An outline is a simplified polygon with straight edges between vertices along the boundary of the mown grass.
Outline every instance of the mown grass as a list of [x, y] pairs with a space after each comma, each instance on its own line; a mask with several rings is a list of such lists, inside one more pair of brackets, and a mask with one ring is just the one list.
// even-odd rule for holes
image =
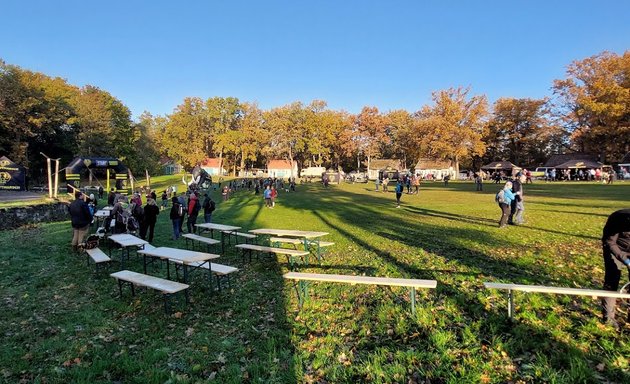
[[[3, 345], [0, 351], [0, 379], [9, 382], [71, 382], [180, 383], [213, 382], [229, 383], [358, 382], [502, 383], [507, 382], [629, 382], [628, 326], [619, 334], [599, 323], [599, 304], [590, 298], [517, 293], [515, 323], [508, 322], [505, 293], [483, 289], [482, 281], [499, 281], [572, 287], [601, 288], [603, 277], [600, 244], [602, 226], [611, 211], [630, 205], [630, 184], [540, 183], [526, 186], [526, 225], [497, 229], [499, 211], [492, 199], [498, 187], [485, 183], [485, 193], [474, 192], [473, 183], [424, 183], [418, 196], [404, 194], [402, 207], [396, 210], [393, 194], [375, 193], [372, 184], [332, 186], [327, 190], [318, 184], [298, 185], [297, 193], [280, 193], [275, 209], [264, 209], [261, 196], [242, 191], [226, 202], [219, 202], [214, 222], [239, 225], [246, 229], [266, 227], [326, 231], [334, 245], [321, 265], [312, 265], [299, 271], [435, 279], [438, 289], [420, 292], [417, 315], [409, 312], [409, 295], [407, 289], [312, 283], [309, 299], [299, 311], [294, 286], [280, 277], [287, 269], [286, 260], [262, 260], [244, 264], [233, 249], [219, 262], [241, 268], [229, 291], [210, 293], [202, 273], [193, 278], [190, 307], [178, 304], [176, 313], [164, 315], [159, 295], [149, 291], [119, 299], [117, 286], [107, 273], [96, 275], [86, 262], [69, 253], [70, 223], [55, 223], [0, 233], [0, 251]], [[170, 240], [170, 222], [165, 211], [159, 219], [155, 245], [184, 247], [183, 243]], [[174, 177], [154, 180], [157, 191], [178, 181]], [[141, 261], [133, 257], [129, 269], [141, 271]], [[165, 276], [165, 270], [153, 269], [152, 274]]]

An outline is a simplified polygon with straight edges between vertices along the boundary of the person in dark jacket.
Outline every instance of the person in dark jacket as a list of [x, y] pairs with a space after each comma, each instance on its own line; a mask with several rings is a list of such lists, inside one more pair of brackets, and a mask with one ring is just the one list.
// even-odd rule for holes
[[144, 219], [140, 227], [140, 234], [141, 238], [146, 240], [147, 231], [148, 229], [148, 239], [149, 243], [153, 242], [154, 232], [155, 226], [160, 210], [156, 204], [154, 199], [150, 198], [147, 198], [147, 203], [144, 208]]
[[523, 191], [522, 184], [525, 182], [526, 178], [521, 172], [517, 172], [515, 179], [512, 182], [512, 192], [515, 196], [515, 199], [511, 202], [509, 219], [508, 220], [508, 224], [511, 225], [520, 224], [514, 222], [514, 217], [517, 211], [518, 205], [522, 202], [523, 198]]
[[116, 194], [115, 193], [114, 188], [112, 188], [108, 195], [108, 206], [113, 206], [115, 203]]
[[181, 219], [183, 215], [184, 208], [179, 202], [178, 198], [174, 195], [172, 198], [172, 205], [169, 217], [172, 222], [173, 230], [173, 240], [177, 240], [181, 234]]
[[194, 225], [195, 226], [201, 206], [200, 202], [195, 193], [191, 193], [188, 204], [188, 214], [187, 227], [188, 233], [194, 233], [195, 229]]
[[98, 191], [98, 198], [101, 199], [103, 198], [104, 190], [102, 186], [99, 186]]
[[86, 196], [81, 192], [75, 192], [75, 200], [70, 204], [69, 209], [73, 231], [72, 246], [73, 251], [78, 251], [79, 244], [83, 243], [88, 231], [93, 218], [91, 214], [87, 203], [86, 202]]
[[[622, 270], [628, 270], [628, 275], [630, 279], [630, 209], [622, 209], [611, 214], [608, 218], [603, 230], [602, 240], [602, 244], [605, 272], [604, 283], [603, 290], [618, 291]], [[601, 298], [603, 318], [604, 322], [608, 323], [618, 330], [618, 325], [615, 319], [616, 298]]]
[[212, 214], [216, 207], [216, 204], [208, 194], [209, 193], [205, 193], [204, 196], [204, 201], [203, 205], [204, 213], [204, 222], [206, 223], [210, 223], [211, 221]]

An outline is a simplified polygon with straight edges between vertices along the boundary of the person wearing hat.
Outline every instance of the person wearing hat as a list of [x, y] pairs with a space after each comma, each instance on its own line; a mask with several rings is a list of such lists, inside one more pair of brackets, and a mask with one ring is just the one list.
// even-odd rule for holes
[[78, 246], [83, 243], [88, 231], [93, 218], [86, 201], [86, 197], [82, 192], [78, 191], [75, 194], [75, 200], [68, 207], [71, 218], [71, 224], [73, 229], [72, 248], [74, 252], [78, 252]]
[[515, 225], [522, 224], [523, 220], [522, 215], [524, 211], [523, 196], [523, 189], [522, 185], [525, 183], [526, 177], [522, 172], [518, 172], [512, 182], [512, 191], [515, 196], [514, 200], [512, 200], [510, 210], [510, 214], [508, 220], [508, 224]]

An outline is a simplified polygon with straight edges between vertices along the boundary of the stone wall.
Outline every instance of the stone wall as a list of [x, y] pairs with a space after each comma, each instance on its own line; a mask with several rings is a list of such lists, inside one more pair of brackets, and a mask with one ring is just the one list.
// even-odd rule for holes
[[22, 207], [16, 207], [0, 209], [0, 230], [14, 229], [24, 225], [43, 222], [49, 222], [70, 220], [67, 203], [57, 203], [53, 204], [45, 204]]

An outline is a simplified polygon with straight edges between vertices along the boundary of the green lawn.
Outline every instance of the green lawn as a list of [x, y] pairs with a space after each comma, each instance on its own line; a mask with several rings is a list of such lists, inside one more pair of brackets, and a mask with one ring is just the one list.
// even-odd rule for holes
[[[222, 383], [367, 382], [386, 383], [629, 382], [630, 324], [621, 335], [599, 323], [599, 304], [591, 298], [517, 293], [515, 322], [508, 322], [506, 293], [482, 288], [485, 280], [601, 289], [603, 272], [599, 237], [607, 216], [616, 209], [630, 206], [630, 184], [538, 183], [526, 186], [526, 225], [499, 229], [497, 223], [500, 212], [493, 199], [498, 186], [486, 184], [484, 193], [475, 192], [473, 183], [423, 183], [419, 195], [404, 195], [401, 209], [395, 209], [394, 194], [375, 193], [373, 183], [335, 186], [326, 190], [319, 184], [298, 185], [297, 193], [281, 193], [274, 209], [266, 209], [260, 196], [240, 191], [230, 201], [218, 203], [213, 221], [251, 229], [265, 227], [326, 231], [334, 245], [321, 264], [299, 269], [306, 272], [437, 279], [438, 289], [419, 292], [417, 315], [411, 315], [407, 289], [356, 285], [312, 283], [308, 302], [298, 312], [295, 288], [281, 277], [287, 270], [286, 260], [258, 259], [244, 264], [233, 249], [218, 262], [242, 268], [232, 281], [232, 289], [220, 293], [208, 291], [204, 273], [193, 277], [190, 307], [178, 303], [175, 312], [165, 316], [160, 296], [151, 291], [119, 299], [117, 285], [107, 272], [96, 275], [92, 266], [69, 252], [71, 232], [68, 221], [0, 232], [0, 270], [2, 347], [0, 351], [0, 381], [54, 383], [181, 383], [214, 382]], [[184, 247], [184, 242], [170, 240], [171, 225], [166, 211], [160, 216], [154, 245]], [[168, 184], [177, 183], [177, 177], [154, 178], [159, 193]], [[128, 269], [142, 271], [142, 261], [134, 256]], [[165, 270], [155, 269], [149, 273], [165, 277]]]

